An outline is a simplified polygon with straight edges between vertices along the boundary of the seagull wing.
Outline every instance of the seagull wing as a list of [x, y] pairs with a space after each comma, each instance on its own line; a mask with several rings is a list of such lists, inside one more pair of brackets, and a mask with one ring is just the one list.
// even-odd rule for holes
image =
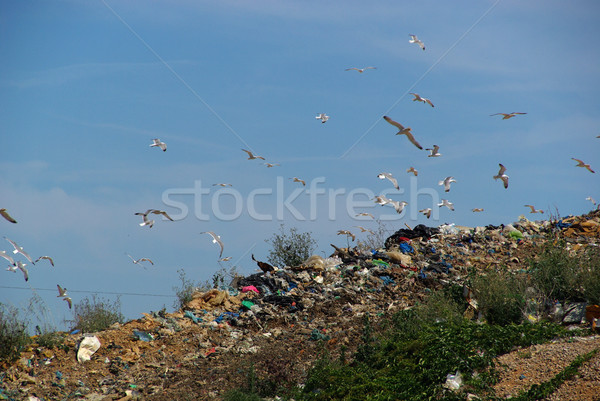
[[424, 148], [416, 141], [416, 140], [410, 131], [409, 131], [404, 134], [407, 136], [411, 143], [413, 143], [417, 148], [422, 149]]
[[506, 171], [505, 165], [504, 167], [503, 164], [499, 164], [500, 168], [498, 174], [500, 176], [504, 175], [504, 174]]
[[145, 261], [149, 262], [153, 265], [155, 264], [152, 262], [153, 261], [147, 258], [142, 258], [138, 260], [141, 261]]
[[69, 306], [69, 309], [72, 309], [72, 299], [69, 297], [64, 297], [63, 300], [67, 302]]
[[399, 129], [401, 131], [405, 129], [406, 128], [399, 123], [395, 121], [387, 116], [383, 116], [384, 119], [389, 123], [393, 125]]
[[[360, 71], [360, 69], [353, 67], [351, 68], [344, 69], [346, 70], [344, 71], [357, 70], [355, 71]], [[317, 118], [319, 118], [318, 116]]]
[[426, 104], [427, 103], [432, 107], [434, 107], [433, 103], [428, 99], [425, 99]]
[[43, 259], [48, 259], [52, 266], [54, 266], [54, 263], [52, 258], [48, 256], [43, 256], [39, 257], [35, 262], [37, 263], [39, 260]]
[[0, 209], [0, 215], [1, 215], [8, 221], [12, 223], [17, 223], [17, 221], [8, 214], [5, 208], [1, 208], [3, 209]]
[[249, 157], [248, 159], [250, 159], [254, 158], [254, 156], [252, 152], [244, 149], [242, 149], [243, 151], [247, 153]]
[[17, 261], [17, 267], [23, 272], [25, 281], [28, 281], [28, 271], [25, 267], [25, 266], [26, 265], [19, 261]]
[[62, 288], [61, 286], [57, 284], [58, 292], [59, 290], [59, 295], [57, 297], [65, 296], [66, 294], [66, 288]]

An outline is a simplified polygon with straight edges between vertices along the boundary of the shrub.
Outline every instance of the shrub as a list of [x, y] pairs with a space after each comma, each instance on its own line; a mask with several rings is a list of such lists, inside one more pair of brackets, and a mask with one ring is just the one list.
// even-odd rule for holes
[[20, 357], [20, 352], [30, 343], [30, 339], [26, 331], [27, 324], [19, 319], [18, 309], [0, 303], [0, 362], [12, 363]]
[[534, 260], [530, 260], [530, 270], [533, 284], [547, 300], [558, 300], [562, 302], [567, 300], [576, 301], [580, 301], [584, 299], [584, 295], [580, 281], [582, 270], [581, 266], [582, 260], [578, 257], [571, 256], [565, 247], [564, 241], [561, 241], [554, 246], [551, 242], [547, 243], [542, 247], [538, 257]]
[[585, 253], [581, 256], [582, 260], [581, 282], [585, 299], [591, 304], [600, 305], [600, 248], [596, 247], [588, 247]]
[[195, 292], [197, 287], [202, 287], [194, 284], [191, 280], [187, 279], [185, 271], [183, 269], [179, 269], [178, 272], [181, 283], [181, 287], [172, 287], [176, 294], [177, 298], [173, 306], [177, 309], [183, 308], [186, 304], [192, 300], [193, 293]]
[[498, 271], [492, 270], [483, 275], [476, 276], [472, 281], [473, 289], [476, 295], [479, 309], [490, 324], [505, 325], [513, 323], [520, 323], [523, 319], [526, 305], [525, 294], [527, 281], [525, 274], [514, 275], [507, 271], [503, 270]]
[[298, 266], [311, 255], [316, 246], [316, 242], [309, 232], [299, 233], [295, 227], [286, 232], [283, 224], [281, 224], [279, 233], [275, 233], [270, 239], [264, 240], [271, 244], [272, 248], [269, 253], [268, 262], [276, 266]]
[[74, 306], [75, 328], [85, 332], [94, 332], [101, 331], [106, 329], [115, 323], [122, 323], [126, 320], [120, 310], [120, 301], [118, 298], [112, 305], [108, 300], [98, 299], [94, 293], [91, 301], [87, 297]]
[[376, 220], [377, 224], [377, 228], [373, 232], [368, 234], [364, 240], [359, 240], [357, 244], [358, 249], [362, 251], [369, 251], [372, 249], [384, 248], [386, 239], [391, 235], [390, 231], [386, 225], [380, 220]]

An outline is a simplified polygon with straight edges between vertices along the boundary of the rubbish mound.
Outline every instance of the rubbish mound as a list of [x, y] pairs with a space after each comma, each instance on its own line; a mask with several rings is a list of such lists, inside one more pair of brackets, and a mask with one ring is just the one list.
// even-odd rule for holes
[[[316, 358], [322, 343], [334, 354], [343, 346], [352, 351], [361, 335], [361, 319], [367, 313], [374, 318], [414, 306], [434, 290], [449, 285], [463, 285], [470, 270], [485, 271], [500, 266], [515, 270], [523, 268], [526, 261], [534, 257], [537, 247], [550, 239], [562, 238], [573, 251], [600, 244], [600, 210], [584, 216], [568, 217], [555, 222], [532, 222], [523, 217], [513, 224], [471, 228], [448, 225], [433, 228], [422, 225], [398, 230], [386, 239], [384, 248], [370, 250], [332, 246], [334, 251], [328, 259], [314, 255], [299, 266], [275, 267], [244, 277], [236, 277], [228, 286], [195, 293], [192, 300], [181, 310], [171, 313], [163, 311], [144, 313], [143, 317], [98, 333], [69, 334], [60, 346], [50, 350], [34, 344], [22, 352], [20, 360], [12, 366], [5, 366], [0, 377], [0, 399], [66, 399], [104, 400], [141, 398], [151, 400], [176, 399], [177, 395], [192, 394], [202, 399], [216, 398], [229, 389], [239, 387], [241, 375], [232, 373], [246, 370], [249, 362], [268, 370], [274, 366], [299, 382]], [[600, 310], [585, 307], [570, 317], [575, 324], [600, 315]], [[448, 379], [449, 386], [457, 386], [459, 374]]]

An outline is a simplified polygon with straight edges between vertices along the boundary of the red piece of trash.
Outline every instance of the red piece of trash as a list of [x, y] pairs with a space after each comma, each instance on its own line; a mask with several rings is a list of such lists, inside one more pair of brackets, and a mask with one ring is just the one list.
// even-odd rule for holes
[[242, 292], [245, 293], [251, 291], [255, 292], [255, 293], [259, 294], [259, 290], [254, 286], [252, 285], [248, 285], [250, 286], [246, 286], [242, 287]]

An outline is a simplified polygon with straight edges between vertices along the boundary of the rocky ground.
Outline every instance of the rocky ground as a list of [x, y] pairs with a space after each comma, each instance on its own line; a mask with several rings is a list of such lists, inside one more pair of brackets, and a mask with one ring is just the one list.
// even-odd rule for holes
[[[439, 231], [422, 226], [399, 231], [386, 241], [386, 249], [362, 253], [355, 249], [335, 248], [331, 258], [312, 257], [304, 265], [235, 278], [230, 287], [197, 294], [183, 310], [170, 314], [161, 311], [144, 314], [142, 318], [96, 333], [67, 334], [63, 344], [52, 349], [32, 345], [21, 354], [21, 358], [11, 366], [3, 366], [0, 376], [0, 399], [61, 400], [65, 399], [110, 400], [142, 399], [149, 400], [181, 400], [218, 399], [225, 391], [247, 384], [250, 373], [279, 382], [301, 383], [312, 363], [325, 352], [336, 355], [342, 346], [347, 347], [349, 356], [360, 339], [365, 312], [377, 319], [414, 305], [425, 298], [430, 291], [450, 283], [462, 283], [470, 269], [492, 269], [499, 265], [520, 270], [526, 260], [535, 256], [536, 246], [554, 236], [566, 239], [568, 248], [574, 251], [597, 245], [600, 238], [600, 212], [564, 220], [559, 224], [546, 222], [536, 223], [523, 219], [509, 226], [468, 229], [443, 225]], [[500, 356], [501, 377], [496, 389], [498, 396], [508, 397], [553, 377], [578, 356], [600, 347], [600, 336], [542, 344]], [[567, 381], [552, 395], [551, 400], [600, 400], [600, 352], [580, 368], [578, 375]], [[87, 361], [77, 361], [83, 340], [93, 337], [99, 339], [99, 346]]]

